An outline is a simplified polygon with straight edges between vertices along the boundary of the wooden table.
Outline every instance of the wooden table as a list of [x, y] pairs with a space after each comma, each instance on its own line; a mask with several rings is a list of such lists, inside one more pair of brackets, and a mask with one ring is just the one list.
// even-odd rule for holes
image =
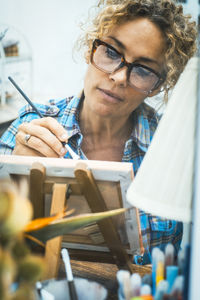
[[[106, 287], [108, 291], [108, 295], [107, 299], [118, 299], [117, 294], [118, 285], [116, 279], [116, 274], [118, 270], [117, 266], [113, 264], [105, 263], [100, 263], [84, 261], [71, 260], [72, 272], [73, 270], [74, 277], [79, 277], [98, 282]], [[142, 277], [143, 275], [151, 273], [151, 266], [149, 265], [145, 266], [133, 265], [135, 273], [139, 273]], [[61, 261], [59, 276], [61, 277], [65, 277], [64, 265]]]

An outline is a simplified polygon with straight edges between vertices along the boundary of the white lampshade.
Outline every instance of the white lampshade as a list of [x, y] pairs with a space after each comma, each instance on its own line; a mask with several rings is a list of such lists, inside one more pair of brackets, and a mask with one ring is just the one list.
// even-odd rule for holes
[[138, 172], [134, 180], [131, 184], [127, 192], [127, 199], [132, 205], [152, 214], [165, 218], [186, 222], [191, 221], [191, 210], [193, 183], [193, 168], [195, 136], [195, 118], [197, 99], [198, 57], [195, 57], [190, 59], [186, 67], [174, 89], [166, 108], [165, 112], [159, 124], [154, 136], [151, 144], [145, 156]]

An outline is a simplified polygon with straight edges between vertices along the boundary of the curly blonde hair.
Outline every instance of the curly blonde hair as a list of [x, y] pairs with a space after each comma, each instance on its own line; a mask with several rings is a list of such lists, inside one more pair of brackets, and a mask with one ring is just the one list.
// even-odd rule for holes
[[163, 34], [166, 44], [166, 50], [165, 54], [166, 64], [166, 79], [163, 85], [163, 88], [165, 92], [165, 99], [167, 99], [168, 92], [176, 83], [188, 60], [194, 55], [197, 49], [196, 43], [197, 33], [197, 27], [195, 22], [191, 20], [191, 15], [183, 15], [183, 9], [182, 5], [177, 5], [173, 0], [100, 0], [97, 6], [99, 10], [97, 14], [93, 19], [91, 26], [86, 31], [83, 37], [79, 39], [79, 47], [85, 49], [85, 57], [87, 62], [89, 62], [90, 55], [94, 39], [99, 38], [99, 39], [106, 35], [114, 25], [118, 25], [137, 18], [140, 17], [148, 18], [152, 22], [159, 27]]

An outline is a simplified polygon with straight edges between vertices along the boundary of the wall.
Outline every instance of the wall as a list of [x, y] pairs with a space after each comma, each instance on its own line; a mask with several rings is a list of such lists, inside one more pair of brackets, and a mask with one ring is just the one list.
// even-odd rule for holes
[[79, 22], [85, 20], [88, 15], [88, 8], [95, 3], [95, 0], [72, 0], [8, 0], [0, 0], [0, 23], [5, 23], [12, 26], [25, 35], [31, 46], [33, 58], [33, 95], [34, 101], [45, 101], [50, 98], [64, 97], [73, 94], [82, 88], [83, 78], [86, 66], [83, 59], [79, 59], [77, 63], [72, 60], [72, 49], [74, 44], [80, 33]]
[[200, 12], [199, 10], [200, 10], [199, 0], [186, 0], [185, 3], [182, 3], [184, 1], [179, 1], [183, 6], [184, 7], [184, 11], [191, 14], [196, 22], [198, 21], [198, 17]]

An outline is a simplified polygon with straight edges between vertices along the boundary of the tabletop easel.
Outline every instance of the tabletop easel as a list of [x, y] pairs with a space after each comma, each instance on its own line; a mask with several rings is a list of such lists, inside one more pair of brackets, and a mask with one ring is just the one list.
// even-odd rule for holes
[[[50, 215], [55, 214], [63, 210], [67, 202], [67, 194], [69, 193], [75, 195], [84, 195], [92, 212], [101, 212], [107, 210], [107, 206], [95, 180], [91, 170], [90, 171], [84, 163], [79, 162], [74, 170], [74, 174], [76, 179], [76, 183], [67, 183], [62, 180], [58, 182], [46, 180], [45, 167], [40, 163], [36, 162], [32, 164], [30, 172], [30, 199], [33, 205], [34, 211], [34, 218], [44, 217], [44, 204], [45, 194], [51, 192], [52, 196]], [[111, 218], [109, 218], [98, 222], [99, 229], [109, 249], [113, 259], [118, 267], [127, 269], [132, 272], [133, 268], [129, 257], [123, 246], [118, 233]], [[62, 237], [57, 237], [47, 242], [45, 249], [45, 258], [47, 262], [48, 270], [47, 274], [48, 278], [57, 277], [58, 268], [59, 266]]]

